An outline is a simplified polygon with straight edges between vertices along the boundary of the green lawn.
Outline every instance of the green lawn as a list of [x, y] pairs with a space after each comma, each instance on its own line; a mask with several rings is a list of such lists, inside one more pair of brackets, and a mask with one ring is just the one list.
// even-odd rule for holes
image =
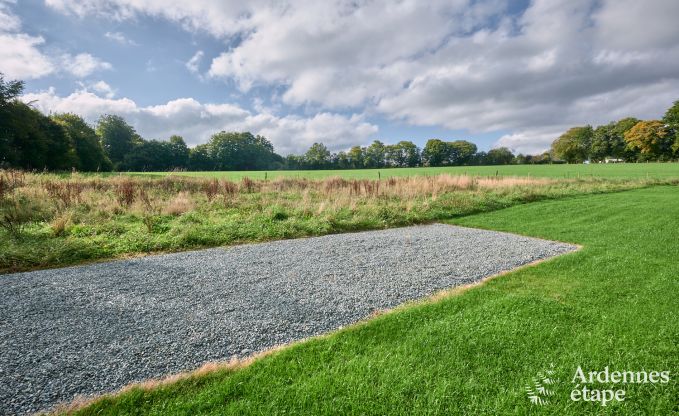
[[[106, 399], [80, 412], [87, 415], [152, 414], [473, 414], [679, 414], [679, 309], [676, 304], [679, 293], [679, 193], [676, 187], [663, 186], [610, 194], [581, 196], [558, 200], [537, 202], [454, 220], [457, 224], [500, 230], [581, 244], [582, 250], [491, 280], [487, 284], [437, 302], [410, 307], [320, 339], [315, 339], [263, 358], [245, 369], [213, 373], [149, 391], [133, 390], [116, 399]], [[626, 389], [626, 401], [602, 407], [594, 403], [573, 402], [568, 398], [573, 387], [571, 380], [579, 364], [586, 371], [599, 370], [672, 371], [669, 384], [629, 384], [615, 387]], [[550, 405], [531, 406], [524, 389], [533, 377], [554, 363], [557, 379]], [[607, 389], [615, 386], [596, 384], [594, 388]]]
[[[567, 178], [588, 177], [596, 177], [626, 179], [631, 178], [679, 178], [679, 163], [629, 163], [627, 164], [601, 164], [527, 165], [487, 166], [465, 166], [430, 168], [401, 168], [379, 169], [337, 170], [283, 171], [272, 171], [266, 172], [266, 177], [270, 179], [277, 177], [295, 177], [316, 179], [334, 176], [359, 179], [366, 178], [370, 179], [385, 178], [393, 176], [432, 175], [447, 173], [455, 175], [467, 174], [474, 175], [492, 176], [497, 174], [504, 176], [525, 176]], [[265, 171], [240, 171], [238, 172], [185, 172], [179, 174], [197, 177], [210, 177], [227, 178], [233, 180], [239, 180], [244, 177], [255, 179], [265, 179]], [[134, 173], [144, 175], [168, 175], [167, 171], [154, 173]]]

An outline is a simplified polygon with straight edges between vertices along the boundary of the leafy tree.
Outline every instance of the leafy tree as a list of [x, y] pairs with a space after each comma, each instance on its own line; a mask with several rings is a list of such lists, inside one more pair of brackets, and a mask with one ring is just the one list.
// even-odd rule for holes
[[186, 144], [183, 138], [177, 135], [174, 135], [170, 137], [168, 145], [170, 152], [170, 157], [171, 159], [169, 168], [173, 169], [184, 169], [188, 167], [189, 163], [189, 149]]
[[611, 148], [611, 156], [624, 159], [626, 161], [634, 161], [638, 159], [640, 151], [629, 148], [625, 140], [625, 134], [641, 120], [633, 117], [629, 117], [620, 120], [615, 123], [613, 142]]
[[282, 158], [274, 153], [273, 146], [265, 137], [252, 135], [250, 132], [225, 132], [223, 131], [212, 136], [208, 143], [209, 156], [215, 165], [215, 169], [220, 170], [256, 170], [267, 169], [275, 163], [282, 163]]
[[99, 118], [96, 128], [96, 132], [100, 139], [105, 153], [113, 165], [116, 170], [120, 170], [126, 155], [130, 154], [136, 145], [140, 144], [141, 138], [138, 136], [133, 127], [128, 124], [122, 117], [115, 115], [104, 115]]
[[189, 159], [188, 166], [190, 170], [195, 171], [208, 171], [215, 170], [215, 165], [210, 156], [210, 152], [209, 148], [207, 144], [200, 144], [189, 150]]
[[396, 144], [387, 146], [386, 149], [386, 158], [387, 162], [390, 166], [401, 167], [412, 167], [417, 166], [420, 162], [420, 152], [416, 145], [410, 141], [401, 141]]
[[57, 114], [50, 117], [53, 121], [61, 126], [70, 140], [70, 142], [75, 154], [76, 168], [81, 171], [111, 171], [112, 165], [104, 153], [103, 149], [94, 129], [87, 124], [80, 116], [69, 113], [64, 114]]
[[450, 165], [462, 165], [469, 164], [473, 157], [477, 151], [477, 146], [473, 143], [463, 140], [458, 140], [447, 144], [449, 147], [448, 156]]
[[15, 100], [3, 105], [0, 109], [0, 148], [2, 152], [0, 156], [0, 163], [17, 168], [32, 169], [69, 170], [76, 165], [76, 159], [74, 151], [66, 134], [61, 126], [31, 107], [19, 101]]
[[672, 139], [668, 133], [668, 130], [663, 122], [659, 120], [651, 120], [649, 121], [641, 121], [625, 133], [625, 140], [629, 148], [634, 150], [638, 150], [644, 160], [657, 159], [671, 155]]
[[588, 159], [589, 156], [591, 143], [594, 132], [591, 126], [571, 128], [552, 143], [552, 149], [556, 157], [564, 160], [569, 163], [578, 163]]
[[354, 169], [358, 169], [364, 167], [364, 149], [359, 146], [353, 146], [349, 151], [347, 155], [350, 167]]
[[346, 169], [350, 167], [349, 159], [346, 152], [342, 151], [341, 151], [336, 154], [332, 155], [332, 165], [339, 169]]
[[449, 160], [449, 147], [446, 143], [439, 139], [429, 139], [426, 143], [422, 152], [422, 161], [425, 165], [434, 167], [435, 166], [441, 166]]
[[615, 136], [615, 123], [609, 123], [611, 124], [599, 126], [594, 130], [590, 150], [590, 159], [597, 162], [602, 161], [607, 157], [612, 156], [613, 152], [612, 148]]
[[290, 155], [286, 156], [285, 161], [285, 168], [289, 170], [297, 170], [304, 169], [305, 165], [304, 156], [294, 155]]
[[669, 135], [673, 143], [672, 149], [675, 153], [679, 153], [679, 99], [667, 110], [662, 120], [665, 124]]
[[308, 168], [315, 169], [324, 169], [329, 167], [331, 158], [331, 154], [325, 145], [321, 143], [314, 143], [304, 155], [304, 160]]
[[491, 149], [486, 156], [486, 164], [493, 165], [506, 165], [511, 164], [514, 160], [514, 156], [512, 152], [507, 148], [503, 147]]
[[0, 71], [0, 106], [4, 106], [20, 96], [24, 89], [25, 85], [23, 81], [17, 80], [11, 80], [5, 81], [4, 74]]
[[375, 140], [365, 149], [364, 154], [364, 166], [368, 168], [381, 168], [385, 167], [386, 159], [386, 146], [380, 140]]

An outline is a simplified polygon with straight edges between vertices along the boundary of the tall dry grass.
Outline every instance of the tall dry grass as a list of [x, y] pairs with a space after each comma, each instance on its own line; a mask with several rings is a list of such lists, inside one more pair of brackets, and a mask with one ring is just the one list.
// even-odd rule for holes
[[134, 253], [191, 248], [324, 234], [332, 232], [372, 229], [428, 222], [540, 199], [635, 188], [660, 182], [653, 180], [619, 181], [593, 179], [550, 179], [523, 177], [484, 177], [460, 175], [397, 177], [381, 180], [330, 178], [315, 180], [300, 178], [280, 178], [268, 181], [245, 178], [240, 181], [172, 175], [161, 177], [67, 175], [0, 171], [0, 271], [17, 271], [36, 267], [78, 263], [86, 259], [102, 258]]

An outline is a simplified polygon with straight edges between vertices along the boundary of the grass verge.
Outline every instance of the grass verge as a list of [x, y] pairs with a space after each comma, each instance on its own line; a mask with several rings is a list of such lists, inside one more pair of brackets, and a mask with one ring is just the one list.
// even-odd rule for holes
[[[672, 414], [679, 412], [677, 373], [679, 366], [679, 311], [675, 305], [679, 286], [679, 226], [679, 194], [676, 187], [655, 187], [611, 194], [584, 196], [522, 205], [454, 220], [458, 224], [499, 230], [581, 244], [582, 250], [495, 279], [458, 295], [404, 309], [374, 319], [366, 323], [271, 354], [244, 368], [211, 372], [149, 390], [135, 388], [118, 397], [107, 397], [75, 413], [79, 415], [308, 414]], [[578, 366], [589, 370], [671, 371], [671, 381], [666, 384], [625, 384], [626, 400], [605, 406], [595, 403], [570, 401], [571, 380]], [[534, 406], [527, 398], [525, 388], [538, 373], [554, 365], [555, 393], [546, 406]], [[604, 384], [598, 388], [616, 387]]]

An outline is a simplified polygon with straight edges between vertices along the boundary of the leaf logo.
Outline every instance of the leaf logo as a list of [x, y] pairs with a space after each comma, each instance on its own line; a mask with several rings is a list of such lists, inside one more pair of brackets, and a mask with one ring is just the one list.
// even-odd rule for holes
[[553, 362], [549, 368], [543, 372], [539, 372], [536, 377], [532, 377], [532, 383], [525, 387], [526, 392], [529, 399], [532, 404], [541, 406], [549, 404], [549, 398], [553, 396], [555, 392], [549, 387], [555, 384], [558, 380], [554, 379], [553, 377], [555, 373]]

